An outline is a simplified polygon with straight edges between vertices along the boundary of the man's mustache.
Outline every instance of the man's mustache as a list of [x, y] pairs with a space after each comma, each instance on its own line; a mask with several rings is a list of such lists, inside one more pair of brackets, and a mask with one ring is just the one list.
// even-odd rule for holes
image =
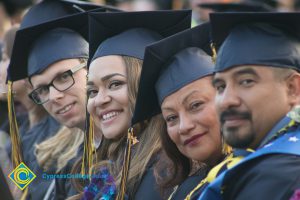
[[220, 114], [220, 120], [222, 124], [224, 123], [227, 118], [231, 118], [234, 117], [242, 119], [246, 119], [251, 120], [251, 113], [247, 112], [241, 112], [234, 109], [228, 109], [224, 111]]

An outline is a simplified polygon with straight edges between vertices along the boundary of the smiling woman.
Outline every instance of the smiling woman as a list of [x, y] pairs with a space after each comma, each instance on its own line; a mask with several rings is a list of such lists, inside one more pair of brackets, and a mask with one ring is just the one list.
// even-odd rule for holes
[[[189, 199], [197, 199], [206, 186], [208, 185], [206, 177], [210, 169], [222, 161], [228, 151], [224, 147], [222, 140], [219, 121], [214, 103], [215, 93], [215, 89], [211, 86], [212, 75], [214, 71], [214, 65], [210, 56], [212, 53], [208, 45], [209, 37], [209, 24], [205, 24], [177, 34], [147, 47], [139, 85], [139, 91], [136, 103], [137, 107], [134, 114], [134, 123], [150, 118], [153, 114], [161, 111], [165, 122], [166, 130], [160, 133], [165, 158], [158, 161], [156, 168], [156, 176], [163, 194], [164, 194], [174, 187], [174, 192], [170, 195], [168, 199], [176, 200]], [[147, 102], [147, 106], [144, 106], [143, 102]]]
[[[102, 185], [107, 185], [99, 178], [92, 179], [91, 184], [84, 189], [83, 199], [95, 199], [105, 198], [110, 195], [112, 199], [123, 199], [127, 197], [129, 199], [144, 199], [146, 200], [161, 199], [155, 183], [153, 172], [153, 164], [158, 160], [160, 149], [160, 141], [158, 136], [159, 132], [163, 130], [161, 116], [154, 117], [134, 127], [134, 135], [127, 134], [131, 124], [131, 120], [135, 107], [135, 103], [141, 69], [146, 46], [161, 39], [165, 36], [173, 34], [190, 26], [190, 11], [163, 11], [159, 12], [141, 12], [119, 13], [91, 13], [90, 16], [90, 61], [87, 86], [88, 96], [88, 110], [92, 117], [96, 126], [100, 129], [103, 135], [102, 144], [98, 150], [98, 162], [95, 167], [97, 173], [101, 174], [108, 169], [114, 180], [114, 192], [109, 194], [104, 191]], [[131, 145], [127, 141], [131, 141], [135, 137], [140, 141]], [[159, 20], [161, 23], [152, 23]], [[127, 23], [122, 23], [125, 19]], [[131, 152], [131, 156], [126, 153]]]
[[127, 130], [130, 123], [130, 119], [131, 115], [129, 106], [127, 105], [129, 104], [126, 67], [123, 58], [120, 56], [111, 55], [113, 56], [108, 56], [100, 57], [93, 61], [89, 69], [88, 87], [87, 90], [89, 98], [88, 103], [88, 112], [92, 115], [96, 125], [101, 129], [102, 133], [105, 137], [109, 139], [120, 138]]

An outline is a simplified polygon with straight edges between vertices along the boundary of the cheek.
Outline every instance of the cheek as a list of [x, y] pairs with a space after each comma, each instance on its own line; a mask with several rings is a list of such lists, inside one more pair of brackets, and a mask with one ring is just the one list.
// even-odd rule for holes
[[198, 113], [195, 120], [198, 120], [199, 123], [204, 125], [205, 126], [209, 129], [220, 129], [219, 117], [218, 116], [217, 112], [216, 107], [213, 101], [211, 103], [207, 104], [202, 112]]
[[111, 97], [113, 98], [123, 106], [124, 106], [124, 107], [129, 109], [129, 100], [128, 91], [126, 87], [123, 88], [118, 91], [116, 91], [115, 95]]
[[201, 114], [199, 117], [198, 115], [198, 119], [201, 124], [201, 125], [205, 126], [208, 131], [209, 129], [210, 134], [210, 138], [215, 142], [219, 142], [221, 139], [220, 127], [220, 123], [216, 111], [214, 104], [213, 103], [207, 107]]
[[170, 138], [177, 146], [179, 143], [179, 135], [176, 127], [167, 127], [167, 131]]

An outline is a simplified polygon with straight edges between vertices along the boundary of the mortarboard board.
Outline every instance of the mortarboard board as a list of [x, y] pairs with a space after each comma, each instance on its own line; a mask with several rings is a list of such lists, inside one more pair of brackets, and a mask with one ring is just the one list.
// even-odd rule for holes
[[216, 12], [265, 12], [272, 11], [275, 9], [262, 1], [244, 0], [240, 2], [224, 3], [202, 3], [198, 5], [202, 8], [204, 8], [211, 9]]
[[[20, 30], [17, 32], [14, 44], [11, 61], [9, 67], [9, 80], [16, 81], [27, 77], [42, 71], [50, 64], [61, 59], [80, 57], [88, 57], [88, 44], [86, 40], [88, 39], [88, 18], [86, 13], [79, 10], [79, 6], [85, 9], [97, 9], [97, 11], [106, 11], [105, 7], [98, 6], [93, 4], [83, 3], [79, 1], [69, 0], [55, 1], [47, 0], [35, 6], [26, 14], [21, 24]], [[48, 34], [40, 38], [43, 34], [55, 28], [65, 28], [63, 29], [59, 29], [60, 33], [49, 32]], [[63, 37], [63, 34], [66, 34], [73, 37]], [[28, 61], [30, 61], [32, 65], [28, 66]], [[32, 46], [37, 46], [32, 50]], [[50, 51], [46, 51], [48, 47]], [[37, 50], [37, 47], [42, 49]], [[33, 62], [33, 58], [36, 60]]]
[[299, 13], [213, 13], [210, 15], [211, 19], [212, 39], [218, 49], [219, 47], [216, 66], [215, 68], [217, 72], [226, 70], [232, 67], [243, 65], [259, 65], [275, 67], [300, 69], [300, 53], [299, 44], [300, 29], [298, 23], [300, 15]]
[[89, 17], [90, 27], [89, 31], [90, 55], [90, 59], [93, 60], [99, 57], [107, 55], [124, 55], [134, 57], [139, 59], [143, 59], [145, 47], [151, 43], [158, 41], [164, 37], [169, 36], [190, 27], [191, 21], [191, 11], [184, 10], [186, 11], [157, 11], [113, 13], [96, 13], [90, 12]]
[[145, 57], [140, 79], [139, 87], [134, 114], [132, 120], [132, 124], [135, 124], [151, 117], [161, 112], [160, 106], [163, 99], [188, 84], [198, 79], [213, 73], [214, 67], [211, 56], [212, 54], [210, 47], [209, 24], [206, 23], [174, 35], [151, 45], [146, 48]]

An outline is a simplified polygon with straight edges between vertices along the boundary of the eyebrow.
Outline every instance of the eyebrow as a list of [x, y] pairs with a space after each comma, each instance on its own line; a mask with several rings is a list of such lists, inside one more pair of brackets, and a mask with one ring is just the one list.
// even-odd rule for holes
[[46, 86], [52, 81], [56, 78], [57, 78], [58, 75], [61, 75], [66, 72], [70, 71], [70, 68], [69, 70], [61, 71], [60, 71], [56, 73], [55, 74], [53, 77], [50, 82], [46, 83], [42, 83], [36, 84], [38, 85], [34, 88], [39, 88], [43, 86]]
[[126, 76], [122, 74], [118, 73], [112, 73], [114, 74], [110, 74], [103, 77], [101, 79], [103, 82], [110, 79], [111, 78], [115, 76], [121, 76], [125, 78], [126, 78]]
[[[188, 97], [189, 98], [196, 93], [200, 92], [198, 90], [194, 90], [186, 96], [183, 100], [183, 102], [182, 100], [183, 104], [187, 101]], [[167, 106], [166, 107], [162, 107], [162, 110], [173, 110], [173, 109]]]
[[254, 69], [250, 68], [246, 68], [244, 69], [239, 70], [235, 72], [234, 72], [233, 76], [237, 76], [246, 74], [250, 74], [258, 77], [258, 75], [256, 71]]
[[[259, 77], [259, 76], [255, 70], [251, 68], [244, 68], [246, 69], [242, 69], [237, 71], [233, 73], [233, 77], [240, 76], [240, 75], [249, 74], [253, 75], [257, 77]], [[223, 79], [221, 78], [216, 78], [214, 77], [212, 81], [212, 85], [215, 87], [216, 84], [223, 81]]]
[[[104, 82], [110, 79], [115, 76], [121, 76], [125, 78], [126, 78], [126, 76], [122, 74], [118, 73], [112, 73], [114, 74], [110, 74], [105, 76], [101, 78], [101, 81]], [[95, 84], [91, 81], [89, 81], [88, 80], [87, 85], [91, 85], [90, 86]]]
[[183, 103], [185, 103], [190, 97], [196, 93], [200, 92], [198, 90], [194, 90], [186, 96], [183, 100]]

